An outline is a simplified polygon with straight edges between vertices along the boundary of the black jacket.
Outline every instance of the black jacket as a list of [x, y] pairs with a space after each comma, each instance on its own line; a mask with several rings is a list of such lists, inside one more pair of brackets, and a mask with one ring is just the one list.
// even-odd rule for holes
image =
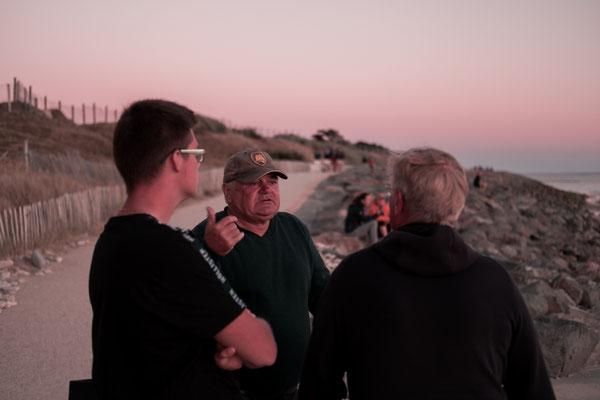
[[378, 215], [365, 216], [364, 211], [364, 205], [360, 199], [357, 198], [352, 201], [347, 210], [347, 215], [345, 221], [345, 233], [349, 233], [361, 225], [371, 220], [375, 219]]
[[373, 246], [348, 256], [334, 272], [321, 298], [304, 366], [299, 395], [301, 399], [345, 399], [346, 388], [342, 379], [344, 372], [348, 372], [348, 388], [351, 399], [555, 399], [532, 322], [525, 304], [511, 278], [502, 266], [472, 250], [451, 227], [431, 224], [410, 224], [392, 232]]

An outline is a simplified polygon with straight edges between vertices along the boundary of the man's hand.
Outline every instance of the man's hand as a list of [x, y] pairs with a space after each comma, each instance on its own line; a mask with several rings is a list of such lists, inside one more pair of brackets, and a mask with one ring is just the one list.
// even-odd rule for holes
[[220, 256], [224, 256], [230, 252], [234, 247], [243, 237], [244, 233], [239, 230], [236, 224], [238, 218], [234, 216], [226, 216], [217, 223], [215, 223], [215, 212], [211, 207], [207, 207], [207, 220], [205, 229], [204, 240], [205, 243], [212, 251]]
[[226, 347], [221, 344], [217, 342], [216, 347], [216, 351], [214, 357], [215, 362], [218, 367], [224, 370], [230, 371], [238, 369], [242, 367], [243, 363], [241, 359], [237, 356], [235, 347]]

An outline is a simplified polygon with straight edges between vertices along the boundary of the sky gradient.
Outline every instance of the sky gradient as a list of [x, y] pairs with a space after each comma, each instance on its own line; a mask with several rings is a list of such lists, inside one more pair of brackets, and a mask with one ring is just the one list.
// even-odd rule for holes
[[90, 103], [119, 109], [138, 98], [159, 97], [181, 102], [197, 112], [240, 126], [258, 127], [266, 132], [292, 131], [308, 137], [319, 129], [335, 128], [352, 143], [361, 140], [400, 150], [427, 144], [451, 152], [467, 167], [479, 165], [517, 172], [600, 172], [600, 0], [475, 1], [244, 1], [94, 1], [57, 0], [50, 2], [0, 0], [0, 84], [11, 83], [14, 76], [34, 87], [34, 91], [70, 104]]

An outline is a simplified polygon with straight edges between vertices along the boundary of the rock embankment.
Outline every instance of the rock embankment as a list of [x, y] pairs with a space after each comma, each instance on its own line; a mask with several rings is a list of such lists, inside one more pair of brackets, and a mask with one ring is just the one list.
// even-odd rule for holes
[[[483, 178], [487, 185], [485, 189], [471, 188], [457, 228], [465, 240], [474, 248], [500, 262], [511, 274], [530, 309], [551, 376], [565, 376], [585, 368], [600, 366], [600, 231], [600, 220], [589, 208], [584, 195], [558, 190], [531, 179], [511, 173], [486, 171]], [[384, 170], [376, 170], [373, 174], [366, 168], [354, 168], [333, 176], [322, 182], [297, 214], [306, 222], [329, 269], [334, 269], [345, 255], [363, 247], [358, 239], [342, 235], [346, 207], [357, 192], [366, 191], [373, 193], [386, 191], [387, 176]], [[470, 171], [469, 180], [474, 177]]]

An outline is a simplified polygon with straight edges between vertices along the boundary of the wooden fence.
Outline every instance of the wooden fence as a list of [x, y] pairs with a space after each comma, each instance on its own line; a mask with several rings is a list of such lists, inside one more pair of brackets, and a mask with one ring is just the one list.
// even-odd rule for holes
[[[7, 255], [21, 250], [33, 248], [41, 244], [49, 242], [66, 233], [80, 233], [95, 225], [106, 221], [124, 202], [126, 194], [123, 184], [113, 186], [98, 187], [79, 192], [66, 194], [56, 198], [14, 208], [0, 210], [0, 255]], [[199, 195], [204, 196], [220, 193], [223, 176], [223, 168], [212, 168], [208, 169], [200, 169], [199, 188]], [[309, 163], [293, 161], [278, 161], [279, 168], [287, 172], [305, 172], [310, 170]]]
[[125, 197], [125, 190], [123, 185], [99, 187], [79, 192], [66, 194], [56, 198], [14, 208], [4, 209], [0, 214], [0, 254], [5, 254], [19, 250], [32, 248], [49, 239], [70, 232], [83, 232], [91, 226], [106, 220], [117, 209], [121, 206]]
[[[13, 109], [24, 109], [30, 111], [43, 111], [47, 116], [52, 117], [51, 109], [57, 110], [74, 123], [81, 124], [117, 122], [119, 114], [118, 109], [109, 109], [107, 105], [103, 107], [92, 103], [91, 105], [83, 103], [80, 106], [64, 104], [61, 100], [55, 101], [48, 99], [47, 96], [34, 93], [31, 85], [27, 85], [23, 83], [15, 77], [13, 80], [12, 90], [10, 83], [6, 83], [6, 105], [9, 112]], [[3, 90], [0, 94], [0, 104], [3, 99]]]

